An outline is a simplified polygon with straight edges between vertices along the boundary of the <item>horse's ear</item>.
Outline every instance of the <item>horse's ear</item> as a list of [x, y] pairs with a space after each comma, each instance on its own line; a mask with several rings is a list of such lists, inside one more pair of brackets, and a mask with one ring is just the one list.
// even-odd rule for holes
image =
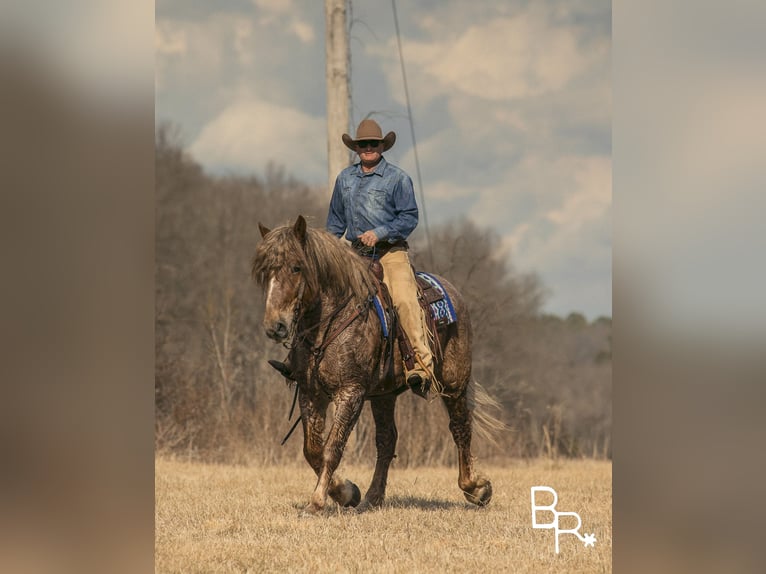
[[293, 229], [301, 244], [305, 246], [306, 238], [306, 230], [307, 226], [306, 221], [302, 215], [299, 215], [294, 225]]
[[258, 225], [262, 238], [266, 238], [265, 237], [271, 230], [268, 228], [264, 226], [259, 222]]

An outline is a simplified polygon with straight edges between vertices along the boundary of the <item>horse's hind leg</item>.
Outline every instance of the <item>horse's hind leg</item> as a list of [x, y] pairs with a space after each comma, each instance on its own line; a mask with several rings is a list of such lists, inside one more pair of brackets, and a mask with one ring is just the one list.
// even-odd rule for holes
[[374, 419], [376, 431], [376, 439], [377, 460], [373, 477], [364, 499], [357, 509], [360, 513], [368, 508], [381, 505], [385, 496], [388, 472], [391, 462], [395, 456], [395, 451], [398, 435], [396, 427], [394, 414], [395, 410], [396, 395], [392, 394], [369, 399]]
[[449, 427], [458, 450], [459, 472], [458, 484], [468, 501], [479, 506], [484, 506], [490, 502], [492, 495], [492, 487], [489, 479], [475, 472], [473, 464], [473, 457], [471, 453], [472, 419], [472, 412], [468, 402], [467, 385], [458, 397], [442, 396], [449, 415]]

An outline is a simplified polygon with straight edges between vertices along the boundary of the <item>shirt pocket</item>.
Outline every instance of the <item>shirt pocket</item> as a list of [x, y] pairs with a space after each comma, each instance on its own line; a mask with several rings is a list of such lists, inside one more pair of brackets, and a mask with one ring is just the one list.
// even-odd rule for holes
[[349, 205], [352, 198], [353, 190], [353, 186], [349, 184], [344, 184], [342, 187], [341, 194], [343, 201], [344, 205]]
[[388, 203], [388, 193], [386, 189], [370, 188], [368, 194], [369, 192], [369, 200], [372, 207], [377, 210], [386, 210]]

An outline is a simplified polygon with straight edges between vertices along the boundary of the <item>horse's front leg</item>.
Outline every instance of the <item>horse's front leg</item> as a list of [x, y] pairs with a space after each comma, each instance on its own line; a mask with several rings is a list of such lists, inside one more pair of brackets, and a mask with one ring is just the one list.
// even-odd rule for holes
[[350, 433], [357, 421], [362, 409], [365, 391], [361, 386], [354, 385], [339, 390], [334, 399], [335, 411], [333, 423], [323, 448], [322, 454], [321, 467], [318, 473], [318, 481], [307, 510], [313, 513], [317, 512], [324, 508], [328, 493], [343, 506], [356, 506], [360, 498], [359, 490], [354, 484], [333, 476], [339, 464]]
[[320, 472], [322, 464], [322, 453], [324, 445], [324, 434], [327, 406], [328, 408], [329, 401], [320, 397], [311, 397], [300, 390], [299, 395], [299, 403], [304, 434], [304, 441], [303, 452], [306, 460], [318, 476]]

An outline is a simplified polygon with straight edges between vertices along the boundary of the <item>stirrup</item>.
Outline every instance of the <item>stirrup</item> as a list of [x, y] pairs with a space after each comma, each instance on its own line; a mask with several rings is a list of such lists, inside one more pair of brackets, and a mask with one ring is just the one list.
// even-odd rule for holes
[[423, 398], [428, 398], [428, 393], [431, 387], [431, 380], [427, 377], [424, 379], [419, 373], [415, 372], [407, 376], [407, 384], [414, 393]]

